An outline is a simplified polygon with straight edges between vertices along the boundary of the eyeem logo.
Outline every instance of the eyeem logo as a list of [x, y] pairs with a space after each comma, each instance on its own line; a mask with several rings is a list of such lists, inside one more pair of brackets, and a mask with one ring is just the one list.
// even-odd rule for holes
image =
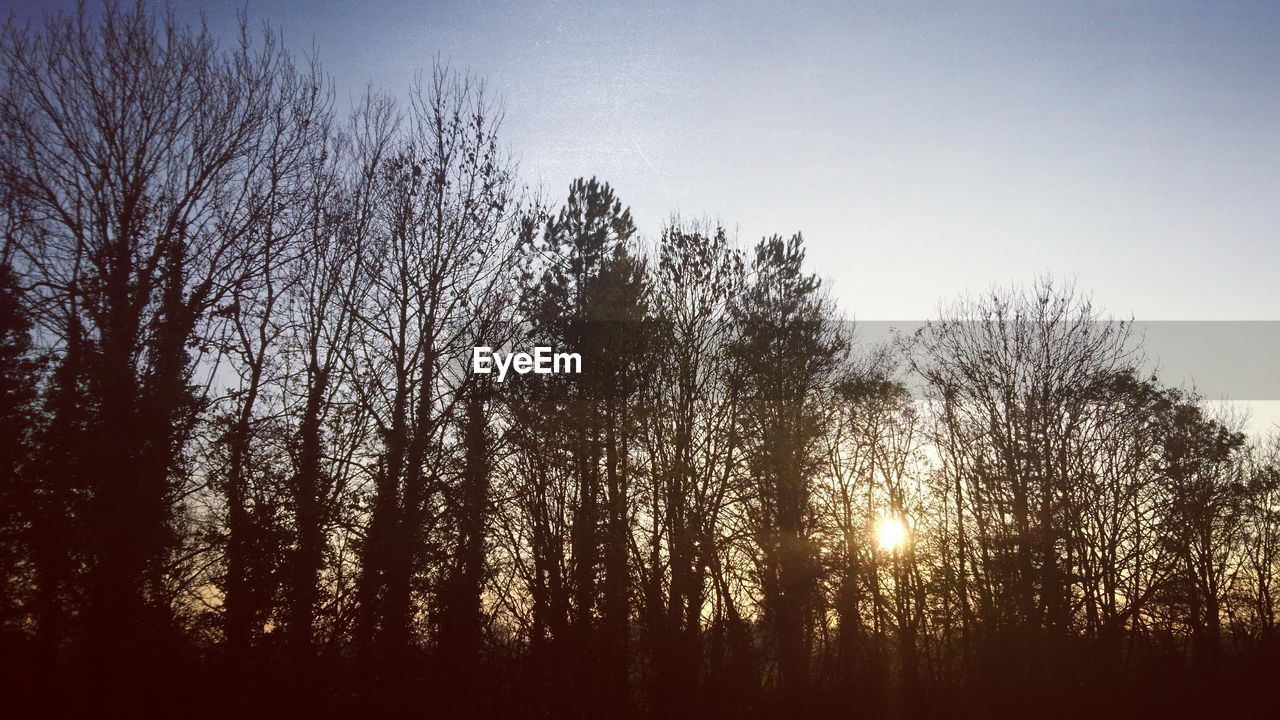
[[532, 355], [523, 352], [507, 353], [496, 352], [490, 347], [473, 347], [472, 370], [474, 374], [490, 374], [496, 366], [497, 372], [497, 382], [503, 382], [509, 368], [522, 375], [530, 372], [541, 374], [581, 373], [581, 356], [577, 353], [553, 353], [551, 347], [535, 347]]

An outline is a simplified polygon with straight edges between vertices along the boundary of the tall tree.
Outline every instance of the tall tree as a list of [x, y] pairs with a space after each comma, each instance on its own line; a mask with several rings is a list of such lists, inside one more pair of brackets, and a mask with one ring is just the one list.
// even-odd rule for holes
[[8, 191], [33, 227], [21, 260], [42, 290], [42, 330], [66, 338], [73, 327], [84, 359], [90, 430], [77, 452], [95, 471], [82, 477], [88, 566], [85, 623], [97, 672], [94, 692], [107, 706], [130, 707], [144, 694], [137, 672], [144, 666], [164, 677], [162, 658], [174, 642], [168, 560], [180, 540], [175, 523], [183, 483], [182, 452], [201, 404], [192, 386], [193, 358], [210, 314], [257, 267], [258, 249], [253, 232], [266, 209], [279, 199], [267, 177], [289, 58], [271, 33], [255, 45], [244, 31], [237, 46], [221, 50], [202, 28], [193, 29], [137, 6], [126, 10], [110, 2], [98, 20], [82, 6], [72, 15], [52, 15], [39, 30], [27, 33], [11, 22], [0, 45], [5, 88], [0, 108], [10, 148], [2, 174]]
[[[529, 383], [528, 404], [550, 420], [547, 430], [564, 432], [573, 485], [570, 548], [571, 615], [568, 630], [581, 653], [572, 674], [581, 712], [625, 713], [630, 705], [628, 642], [631, 607], [631, 528], [630, 483], [633, 439], [639, 416], [639, 370], [644, 364], [647, 305], [646, 266], [634, 252], [635, 228], [630, 215], [609, 186], [594, 179], [574, 181], [566, 205], [547, 221], [540, 237], [525, 246], [525, 287], [520, 310], [530, 323], [529, 340], [582, 355], [582, 374]], [[545, 442], [537, 433], [527, 440], [539, 445]], [[564, 607], [558, 599], [545, 607]]]
[[[335, 524], [353, 522], [352, 497], [359, 476], [357, 459], [367, 442], [367, 418], [356, 398], [351, 371], [357, 333], [357, 314], [368, 286], [364, 274], [376, 221], [381, 190], [380, 179], [395, 126], [392, 104], [384, 98], [367, 94], [345, 127], [334, 130], [319, 148], [323, 163], [300, 203], [305, 209], [300, 253], [293, 264], [281, 352], [292, 371], [284, 373], [281, 402], [288, 420], [287, 441], [289, 464], [288, 505], [293, 527], [293, 542], [286, 565], [288, 596], [283, 618], [300, 687], [306, 688], [313, 679], [321, 630], [319, 616], [322, 604], [336, 605], [344, 589], [322, 581]], [[337, 635], [337, 628], [329, 627], [330, 636]]]
[[[0, 257], [0, 507], [0, 547], [0, 625], [9, 627], [17, 623], [26, 602], [24, 587], [31, 585], [22, 568], [24, 556], [33, 540], [30, 527], [36, 497], [43, 489], [33, 481], [36, 474], [34, 455], [37, 426], [37, 409], [38, 365], [33, 355], [30, 320], [22, 301], [22, 291], [8, 263], [8, 247]], [[46, 611], [37, 614], [42, 634], [52, 619]]]
[[734, 309], [739, 331], [730, 349], [738, 364], [738, 381], [743, 384], [743, 426], [750, 443], [747, 450], [749, 514], [764, 613], [775, 651], [782, 706], [789, 715], [809, 713], [811, 632], [817, 606], [818, 558], [814, 537], [812, 495], [819, 461], [817, 440], [822, 432], [824, 410], [819, 401], [849, 347], [834, 321], [834, 310], [816, 277], [805, 272], [803, 239], [797, 234], [785, 241], [779, 236], [764, 239], [756, 246], [749, 283]]
[[414, 89], [403, 125], [381, 170], [377, 225], [364, 259], [367, 288], [356, 314], [359, 337], [354, 354], [357, 393], [379, 436], [368, 524], [361, 548], [360, 627], [381, 674], [397, 694], [406, 687], [415, 645], [415, 598], [429, 547], [425, 540], [437, 534], [444, 488], [456, 448], [448, 440], [452, 416], [462, 409], [461, 374], [474, 332], [470, 303], [506, 279], [505, 272], [514, 243], [517, 200], [513, 170], [496, 137], [502, 117], [479, 82], [439, 67]]
[[712, 710], [712, 701], [699, 703], [689, 698], [705, 698], [703, 614], [709, 599], [709, 572], [716, 560], [718, 535], [738, 455], [728, 357], [723, 351], [732, 331], [731, 306], [744, 281], [745, 270], [740, 252], [731, 246], [724, 229], [673, 224], [662, 232], [653, 282], [654, 315], [657, 322], [651, 341], [662, 351], [647, 384], [646, 414], [642, 442], [647, 478], [642, 505], [649, 521], [643, 552], [636, 560], [639, 567], [650, 663], [649, 702], [654, 715], [696, 715]]

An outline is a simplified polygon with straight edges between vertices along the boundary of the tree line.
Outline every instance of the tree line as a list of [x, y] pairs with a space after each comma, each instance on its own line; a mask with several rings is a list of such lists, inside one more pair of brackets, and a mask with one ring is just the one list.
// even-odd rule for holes
[[[324, 716], [367, 712], [536, 717], [943, 717], [1217, 712], [1265, 699], [1280, 654], [1275, 584], [1280, 565], [1280, 441], [1245, 437], [1231, 418], [1151, 373], [1127, 322], [1107, 322], [1085, 293], [1049, 279], [954, 300], [920, 331], [883, 347], [865, 347], [839, 315], [829, 287], [806, 265], [803, 237], [769, 237], [745, 250], [717, 223], [675, 220], [645, 240], [615, 190], [595, 178], [574, 181], [563, 203], [530, 192], [499, 136], [504, 109], [480, 79], [441, 66], [421, 78], [404, 100], [371, 90], [344, 113], [318, 61], [294, 57], [270, 29], [225, 45], [166, 14], [108, 3], [99, 17], [82, 9], [29, 28], [9, 22], [0, 41], [0, 224], [0, 661], [12, 704], [123, 714]], [[493, 376], [469, 372], [472, 347], [579, 352], [582, 374]]]

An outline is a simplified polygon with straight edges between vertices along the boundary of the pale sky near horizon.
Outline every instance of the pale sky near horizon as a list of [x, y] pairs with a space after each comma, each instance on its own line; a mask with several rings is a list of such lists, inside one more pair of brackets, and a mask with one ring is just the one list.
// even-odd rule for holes
[[[722, 220], [747, 244], [766, 234], [804, 232], [812, 268], [826, 278], [845, 314], [862, 319], [922, 319], [962, 291], [1029, 282], [1037, 273], [1072, 278], [1110, 313], [1147, 320], [1280, 320], [1280, 2], [1102, 2], [867, 3], [317, 2], [250, 0], [247, 11], [253, 25], [269, 20], [298, 52], [316, 46], [344, 106], [369, 84], [401, 94], [436, 57], [483, 77], [506, 102], [505, 138], [527, 178], [560, 200], [574, 177], [596, 175], [612, 184], [650, 238], [671, 214]], [[203, 8], [215, 33], [228, 38], [241, 2], [175, 0], [178, 17], [195, 20]], [[40, 7], [75, 7], [65, 0]]]

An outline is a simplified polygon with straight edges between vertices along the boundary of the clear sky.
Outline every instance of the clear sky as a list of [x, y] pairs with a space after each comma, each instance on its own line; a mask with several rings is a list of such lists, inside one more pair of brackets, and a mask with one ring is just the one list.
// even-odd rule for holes
[[[721, 219], [749, 243], [764, 234], [804, 231], [813, 265], [829, 282], [846, 314], [861, 319], [924, 319], [942, 299], [970, 289], [1028, 281], [1038, 272], [1074, 277], [1105, 309], [1146, 320], [1280, 319], [1280, 2], [882, 3], [313, 2], [253, 0], [247, 5], [251, 23], [272, 22], [295, 50], [316, 46], [344, 105], [370, 84], [400, 92], [437, 57], [484, 77], [507, 102], [506, 139], [529, 179], [560, 199], [574, 176], [597, 175], [615, 186], [645, 234], [655, 235], [670, 214]], [[180, 17], [194, 19], [203, 8], [215, 33], [230, 33], [241, 1], [179, 0], [172, 5]]]
[[[828, 3], [361, 2], [249, 1], [250, 22], [272, 21], [296, 50], [316, 45], [344, 103], [368, 84], [400, 91], [437, 56], [485, 77], [507, 102], [506, 138], [528, 177], [558, 199], [574, 176], [595, 174], [610, 182], [631, 206], [642, 232], [653, 235], [671, 213], [721, 218], [749, 242], [766, 233], [804, 231], [814, 265], [830, 282], [844, 310], [860, 319], [916, 319], [928, 316], [942, 296], [1031, 278], [1036, 272], [1075, 277], [1108, 310], [1145, 319], [1280, 319], [1280, 3]], [[214, 32], [229, 32], [241, 2], [182, 0], [172, 5], [182, 18], [205, 9]]]

